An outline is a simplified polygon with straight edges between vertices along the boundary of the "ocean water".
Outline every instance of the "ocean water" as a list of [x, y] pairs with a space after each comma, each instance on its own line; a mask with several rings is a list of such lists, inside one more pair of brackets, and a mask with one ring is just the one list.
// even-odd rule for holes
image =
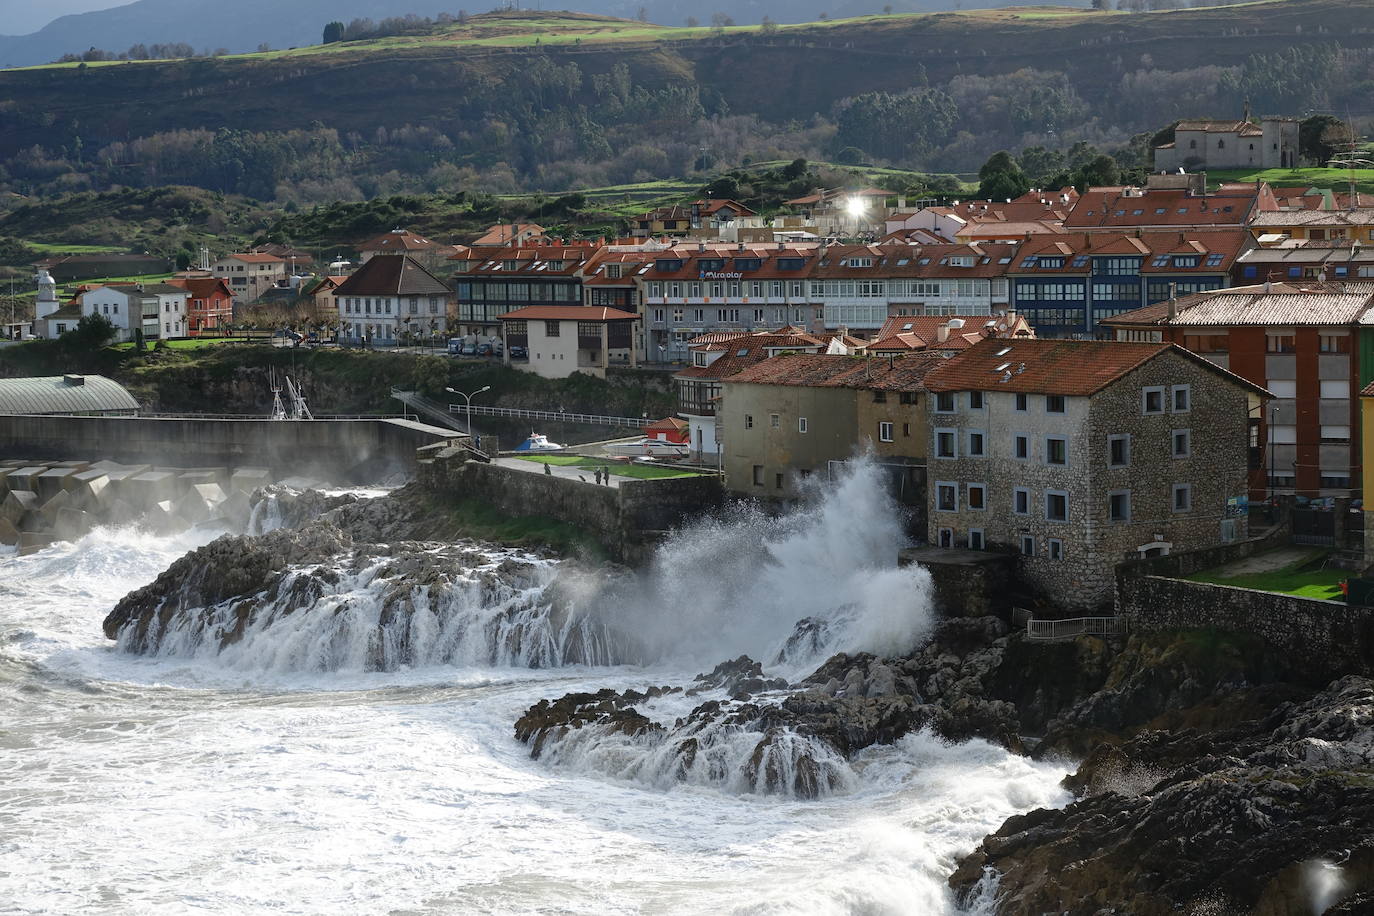
[[[536, 760], [513, 736], [513, 723], [530, 704], [571, 691], [686, 683], [718, 661], [747, 651], [770, 662], [768, 671], [795, 677], [835, 648], [889, 650], [926, 632], [923, 575], [868, 560], [876, 540], [896, 537], [861, 480], [808, 514], [782, 523], [753, 517], [691, 531], [671, 543], [650, 575], [585, 610], [607, 627], [634, 625], [648, 635], [635, 664], [527, 666], [520, 657], [472, 651], [428, 654], [417, 664], [370, 672], [358, 653], [339, 652], [322, 665], [313, 645], [305, 617], [267, 625], [229, 652], [189, 639], [170, 640], [156, 655], [134, 655], [102, 637], [100, 622], [115, 602], [213, 534], [167, 538], [108, 528], [30, 556], [0, 555], [0, 913], [184, 914], [189, 913], [395, 914], [540, 913], [938, 914], [958, 911], [943, 882], [957, 858], [1014, 812], [1066, 803], [1062, 766], [1028, 761], [982, 741], [950, 745], [922, 732], [843, 762], [835, 790], [814, 801], [763, 792], [730, 779], [672, 780], [645, 763], [653, 750], [591, 737]], [[491, 617], [475, 590], [431, 608], [420, 636], [437, 640], [456, 617]], [[797, 618], [822, 618], [826, 637], [811, 655], [779, 652]], [[668, 724], [695, 703], [677, 695], [648, 706], [648, 713]], [[700, 601], [666, 603], [690, 583]], [[870, 513], [861, 525], [840, 502]], [[986, 911], [992, 888], [972, 910]]]

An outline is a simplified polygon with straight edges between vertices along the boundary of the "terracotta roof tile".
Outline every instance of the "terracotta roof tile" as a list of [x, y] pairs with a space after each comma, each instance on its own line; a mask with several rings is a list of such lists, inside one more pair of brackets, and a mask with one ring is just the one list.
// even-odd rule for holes
[[1084, 341], [1051, 339], [1005, 340], [989, 338], [958, 354], [927, 376], [926, 385], [932, 391], [985, 390], [1075, 396], [1090, 395], [1173, 346], [1166, 343], [1127, 343], [1111, 341]]
[[942, 353], [917, 353], [889, 358], [879, 358], [821, 354], [792, 353], [779, 355], [765, 360], [726, 379], [727, 384], [748, 384], [888, 390], [920, 390], [928, 373], [946, 359]]

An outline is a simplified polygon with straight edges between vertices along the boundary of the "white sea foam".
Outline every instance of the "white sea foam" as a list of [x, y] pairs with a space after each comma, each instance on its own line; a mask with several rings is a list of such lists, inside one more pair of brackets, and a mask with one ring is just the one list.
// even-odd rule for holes
[[[720, 588], [751, 602], [732, 613], [707, 573], [731, 554], [711, 551], [703, 530], [674, 542], [707, 566], [665, 555], [658, 572], [692, 585], [671, 605], [641, 606], [641, 614], [686, 617], [656, 630], [665, 659], [643, 668], [522, 668], [527, 659], [437, 651], [412, 665], [374, 672], [340, 659], [323, 665], [299, 621], [281, 621], [225, 653], [192, 646], [157, 658], [120, 652], [101, 637], [100, 622], [113, 604], [209, 535], [168, 539], [108, 529], [27, 557], [0, 555], [0, 869], [0, 895], [7, 912], [133, 914], [286, 912], [307, 914], [610, 913], [925, 914], [955, 911], [944, 881], [956, 858], [1014, 812], [1065, 802], [1059, 766], [1035, 763], [983, 742], [948, 745], [923, 732], [843, 761], [837, 790], [814, 801], [752, 791], [726, 779], [663, 780], [651, 757], [629, 743], [566, 747], [563, 766], [533, 760], [512, 735], [513, 722], [532, 702], [571, 691], [684, 683], [697, 668], [692, 661], [774, 650], [799, 616], [829, 618], [836, 645], [883, 650], [910, 644], [925, 628], [922, 575], [892, 567], [896, 536], [866, 494], [836, 489], [859, 512], [847, 519], [837, 503], [797, 520], [724, 526], [741, 552], [764, 563], [737, 562]], [[648, 704], [645, 712], [666, 725], [694, 702], [676, 695]], [[624, 753], [627, 770], [615, 776], [583, 755]], [[730, 734], [715, 742], [721, 760], [734, 760]], [[875, 529], [882, 559], [861, 558]], [[868, 602], [901, 601], [868, 619]], [[436, 619], [426, 638], [438, 646], [446, 631]]]

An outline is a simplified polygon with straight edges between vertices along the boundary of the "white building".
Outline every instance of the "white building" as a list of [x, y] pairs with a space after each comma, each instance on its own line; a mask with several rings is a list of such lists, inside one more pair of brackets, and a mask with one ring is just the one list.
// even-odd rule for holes
[[134, 340], [140, 330], [145, 340], [181, 338], [187, 335], [187, 306], [189, 294], [185, 289], [161, 283], [146, 284], [122, 284], [101, 286], [83, 293], [80, 298], [81, 315], [99, 314], [109, 319], [116, 329], [118, 342]]
[[513, 348], [524, 347], [527, 353], [527, 362], [516, 366], [546, 378], [561, 379], [578, 372], [604, 377], [611, 364], [635, 367], [640, 361], [634, 326], [638, 315], [607, 307], [579, 306], [530, 306], [501, 315], [505, 363], [512, 364]]

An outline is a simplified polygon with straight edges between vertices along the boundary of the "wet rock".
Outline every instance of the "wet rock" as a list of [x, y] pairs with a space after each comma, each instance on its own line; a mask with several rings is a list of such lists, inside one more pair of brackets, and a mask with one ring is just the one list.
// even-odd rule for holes
[[732, 698], [747, 699], [755, 693], [786, 688], [788, 684], [784, 678], [768, 678], [764, 676], [762, 664], [743, 655], [734, 660], [720, 663], [709, 673], [698, 675], [694, 680], [694, 685], [685, 692], [689, 697], [711, 690], [724, 689]]

